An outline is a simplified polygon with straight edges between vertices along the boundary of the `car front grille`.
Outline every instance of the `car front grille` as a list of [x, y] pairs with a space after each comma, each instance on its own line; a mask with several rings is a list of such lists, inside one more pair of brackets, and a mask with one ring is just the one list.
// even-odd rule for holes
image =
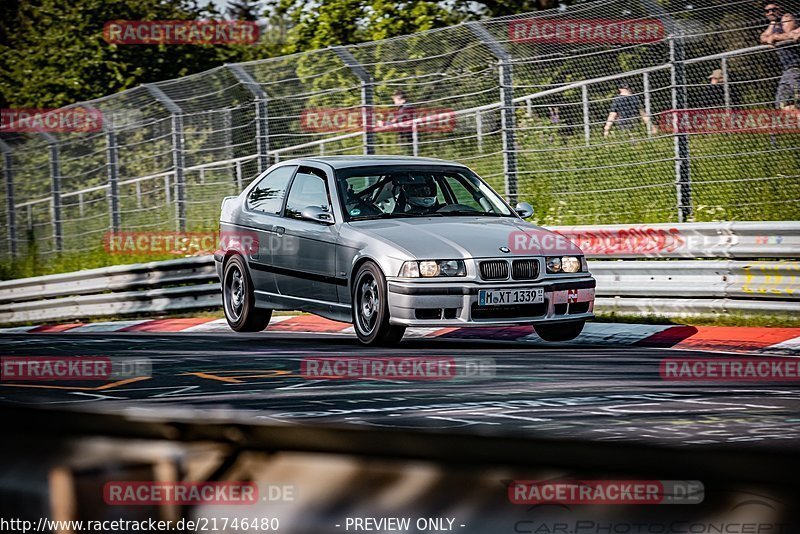
[[533, 280], [537, 278], [539, 274], [539, 262], [534, 259], [525, 259], [521, 260], [514, 260], [512, 264], [512, 278], [516, 280]]
[[491, 260], [487, 261], [482, 261], [479, 265], [482, 280], [504, 280], [508, 278], [509, 271], [508, 262], [504, 260]]

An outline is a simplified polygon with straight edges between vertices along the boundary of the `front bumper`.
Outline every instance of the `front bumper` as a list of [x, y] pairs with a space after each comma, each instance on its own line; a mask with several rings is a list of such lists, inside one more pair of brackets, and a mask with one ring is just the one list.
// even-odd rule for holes
[[[418, 327], [433, 327], [498, 326], [579, 321], [593, 318], [593, 311], [596, 283], [593, 277], [578, 277], [533, 281], [529, 283], [487, 283], [483, 282], [449, 283], [423, 283], [393, 279], [388, 280], [388, 300], [391, 324]], [[508, 289], [513, 288], [530, 289], [544, 287], [544, 302], [540, 304], [493, 307], [478, 307], [478, 291], [486, 289]]]

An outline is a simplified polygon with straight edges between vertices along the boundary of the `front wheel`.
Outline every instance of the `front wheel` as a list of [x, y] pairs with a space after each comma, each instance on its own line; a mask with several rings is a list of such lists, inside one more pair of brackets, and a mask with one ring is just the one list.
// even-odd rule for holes
[[352, 299], [354, 329], [360, 342], [365, 345], [393, 345], [399, 342], [405, 331], [405, 327], [389, 325], [389, 316], [386, 279], [378, 266], [371, 262], [366, 262], [359, 269], [354, 279]]
[[256, 332], [264, 330], [270, 322], [272, 310], [260, 309], [256, 308], [252, 281], [246, 268], [242, 256], [235, 255], [230, 258], [225, 265], [222, 288], [224, 314], [229, 325], [235, 332]]
[[573, 340], [582, 332], [586, 321], [579, 321], [570, 323], [554, 324], [533, 325], [536, 332], [544, 341], [559, 342]]

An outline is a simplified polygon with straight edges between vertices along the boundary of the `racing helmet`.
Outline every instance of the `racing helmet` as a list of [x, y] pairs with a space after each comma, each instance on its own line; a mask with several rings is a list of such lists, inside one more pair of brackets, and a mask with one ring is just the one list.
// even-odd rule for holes
[[401, 182], [400, 187], [407, 205], [417, 208], [430, 208], [436, 204], [437, 196], [437, 192], [436, 185], [433, 179], [429, 177], [412, 176]]

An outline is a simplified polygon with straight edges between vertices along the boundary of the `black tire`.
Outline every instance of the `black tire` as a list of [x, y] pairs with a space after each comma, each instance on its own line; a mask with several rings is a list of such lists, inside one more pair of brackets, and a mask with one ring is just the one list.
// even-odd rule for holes
[[225, 264], [222, 287], [223, 297], [223, 307], [226, 319], [230, 327], [237, 332], [256, 332], [264, 330], [270, 322], [272, 310], [256, 308], [253, 284], [243, 258], [238, 255], [233, 255]]
[[550, 324], [534, 325], [534, 329], [539, 337], [546, 341], [555, 342], [569, 341], [574, 339], [579, 336], [583, 329], [586, 321], [581, 321], [558, 324]]
[[389, 317], [386, 279], [379, 267], [368, 260], [361, 266], [355, 275], [352, 290], [352, 308], [354, 329], [360, 342], [365, 345], [387, 346], [397, 344], [403, 337], [405, 330], [404, 326], [389, 325]]

